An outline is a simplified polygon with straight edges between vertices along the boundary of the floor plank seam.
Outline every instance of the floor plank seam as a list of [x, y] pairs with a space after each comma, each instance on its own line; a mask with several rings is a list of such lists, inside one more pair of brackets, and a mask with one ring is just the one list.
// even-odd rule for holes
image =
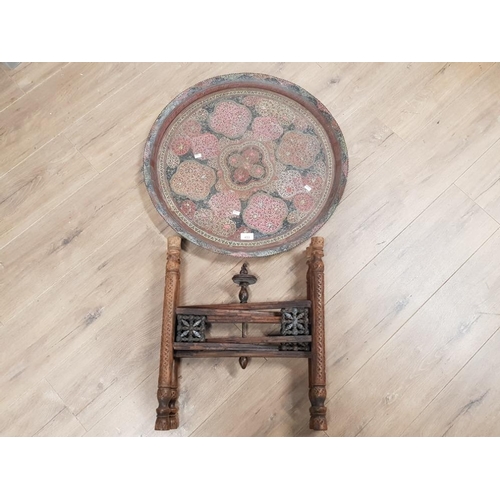
[[411, 316], [378, 348], [362, 365], [327, 401], [327, 404], [346, 386], [367, 363], [407, 324], [415, 315], [418, 311], [424, 307], [426, 303], [430, 300], [472, 257], [497, 233], [498, 229], [495, 229], [489, 237], [466, 259], [444, 282], [423, 302], [421, 306], [417, 308]]
[[[371, 90], [371, 92], [367, 94], [366, 99], [366, 103], [347, 111], [347, 114], [342, 117], [344, 118], [348, 118], [357, 112], [364, 109], [365, 107], [370, 108], [371, 98], [378, 92], [378, 88], [376, 87]], [[434, 78], [435, 74], [431, 76], [427, 76], [420, 79], [418, 84], [413, 89], [415, 92], [423, 88]], [[442, 70], [448, 63], [442, 63], [442, 66], [438, 72]], [[344, 90], [348, 89], [346, 87]]]
[[[365, 179], [357, 186], [351, 191], [344, 194], [339, 202], [339, 206], [362, 186], [371, 179], [373, 175], [377, 173], [380, 169], [394, 157], [402, 151], [407, 147], [409, 143], [407, 142], [391, 129], [388, 126], [387, 128], [392, 131], [391, 137], [393, 134], [401, 139], [402, 143], [400, 147], [392, 153], [390, 157], [383, 162]], [[369, 155], [359, 163], [352, 170], [353, 171], [357, 169], [370, 155]], [[351, 173], [351, 168], [348, 172]]]
[[4, 174], [0, 174], [0, 180], [4, 177], [9, 174], [20, 166], [32, 156], [37, 153], [55, 140], [60, 134], [58, 134], [54, 136], [49, 140], [40, 146], [36, 148], [33, 152], [11, 168], [3, 173]]
[[[73, 196], [84, 187], [85, 187], [99, 176], [99, 172], [95, 172], [94, 176], [88, 179], [88, 181], [83, 184], [74, 191], [69, 194], [56, 205], [48, 210], [48, 211], [28, 226], [13, 238], [9, 240], [2, 246], [0, 246], [0, 250], [4, 249], [18, 238], [23, 235], [28, 231], [35, 225], [39, 223], [52, 212], [58, 208], [62, 204], [68, 200], [69, 198]], [[6, 233], [10, 232], [13, 228]]]
[[[101, 170], [100, 172], [95, 165], [91, 162], [89, 158], [87, 158], [83, 152], [69, 139], [65, 132], [61, 132], [61, 134], [71, 145], [77, 153], [83, 157], [88, 163], [92, 169], [92, 170], [98, 174], [101, 174]], [[122, 156], [124, 155], [120, 155], [120, 157]], [[115, 163], [114, 161], [112, 164]]]
[[450, 184], [439, 194], [418, 214], [398, 233], [384, 246], [355, 274], [337, 291], [330, 298], [325, 300], [325, 306], [337, 295], [352, 281], [374, 260], [384, 251], [411, 225], [429, 209], [453, 184]]
[[[145, 144], [146, 138], [143, 139], [136, 143], [131, 147], [127, 149], [115, 160], [102, 170], [99, 171], [100, 174], [103, 174], [108, 171], [111, 167], [116, 166], [116, 163], [121, 160], [124, 156], [128, 154], [135, 148], [141, 144]], [[140, 167], [139, 171], [143, 172], [142, 171], [143, 168], [142, 157], [141, 158]], [[143, 178], [140, 184], [144, 184]], [[80, 150], [76, 149], [80, 152]]]
[[458, 186], [454, 183], [454, 186], [458, 189], [474, 203], [477, 208], [481, 211], [500, 227], [500, 221], [498, 221], [487, 211], [477, 203], [477, 201], [470, 196]]
[[[116, 378], [109, 385], [92, 399], [85, 404], [74, 416], [80, 421], [79, 417], [82, 412], [101, 396], [109, 389], [115, 385], [118, 381], [120, 379]], [[120, 404], [121, 401], [119, 401], [111, 408], [111, 412], [116, 406]], [[132, 388], [132, 390], [124, 397], [127, 397], [133, 390]], [[88, 433], [88, 429], [84, 426], [84, 427]]]
[[500, 142], [500, 138], [499, 138], [490, 145], [487, 149], [483, 151], [477, 159], [472, 162], [470, 166], [453, 181], [453, 183], [455, 183], [460, 180], [463, 176], [467, 174], [470, 169], [484, 156], [488, 153], [490, 149], [494, 147]]
[[208, 416], [194, 429], [187, 436], [193, 436], [193, 434], [211, 418], [217, 410], [221, 408], [230, 398], [252, 379], [267, 362], [267, 358], [263, 358], [264, 362], [252, 375], [243, 381], [240, 385], [236, 387], [234, 391], [229, 394]]
[[138, 78], [143, 75], [156, 65], [159, 63], [153, 63], [135, 76], [130, 79], [124, 84], [108, 94], [101, 102], [69, 124], [61, 130], [62, 133], [66, 132], [69, 128], [77, 124], [91, 113], [97, 109], [105, 103], [112, 97], [124, 89]]
[[12, 321], [19, 315], [23, 313], [28, 307], [35, 302], [46, 293], [56, 286], [69, 274], [85, 263], [88, 260], [101, 248], [112, 239], [117, 236], [125, 230], [136, 220], [145, 214], [139, 214], [131, 220], [121, 229], [110, 237], [104, 241], [98, 246], [96, 246], [94, 250], [81, 261], [74, 266], [69, 269], [66, 273], [61, 276], [45, 290], [31, 300], [21, 309], [13, 316], [8, 319], [5, 323], [7, 325]]
[[[72, 126], [92, 112], [111, 97], [123, 89], [136, 78], [142, 75], [151, 68], [158, 63], [154, 63], [142, 72], [138, 74], [116, 90], [116, 91], [109, 94], [102, 102], [95, 106], [83, 115], [79, 117], [75, 120], [60, 129], [54, 138], [47, 142], [49, 142], [59, 135], [64, 133], [66, 131]], [[36, 149], [22, 160], [18, 163], [13, 165], [13, 166], [7, 173], [9, 172], [34, 154], [42, 147], [48, 143], [43, 143], [45, 144]], [[37, 99], [36, 98], [36, 102], [41, 106], [44, 104]], [[23, 96], [15, 102], [17, 102], [23, 97], [27, 96], [29, 94], [25, 94], [25, 96]], [[59, 70], [60, 71], [66, 67], [67, 65]], [[4, 110], [0, 111], [0, 115], [6, 108]]]
[[466, 86], [461, 89], [457, 94], [445, 107], [435, 114], [427, 121], [421, 125], [418, 132], [407, 138], [413, 140], [423, 131], [435, 120], [445, 111], [451, 106], [467, 92], [482, 78], [490, 71], [496, 66], [493, 63], [485, 72], [479, 75]]
[[410, 143], [415, 141], [415, 140], [432, 122], [438, 118], [454, 104], [459, 99], [474, 86], [477, 82], [483, 78], [494, 68], [495, 64], [493, 64], [481, 74], [479, 75], [471, 82], [466, 86], [461, 89], [454, 98], [439, 111], [430, 117], [429, 120], [424, 123], [420, 126], [418, 131], [409, 136], [406, 140]]
[[[65, 64], [53, 73], [48, 76], [40, 82], [38, 83], [25, 93], [28, 94], [37, 88], [42, 85], [53, 77], [60, 73], [66, 67], [72, 63], [70, 62], [66, 62]], [[40, 104], [40, 102], [37, 98], [37, 102], [39, 102]]]
[[[62, 397], [60, 395], [55, 389], [46, 376], [44, 380], [58, 397], [63, 405], [63, 407], [60, 413], [66, 409], [67, 409], [72, 416], [76, 419], [86, 432], [86, 428], [78, 418], [78, 416], [74, 414], [71, 410], [66, 404]], [[41, 429], [37, 431], [39, 433]]]
[[[98, 420], [93, 424], [87, 432], [87, 434], [92, 432], [93, 429], [107, 416], [113, 411], [120, 407], [135, 390], [144, 383], [147, 379], [159, 371], [155, 369], [146, 376], [130, 391], [112, 408], [107, 412]], [[152, 416], [152, 422], [154, 419]]]
[[59, 416], [66, 408], [67, 407], [64, 407], [59, 411], [47, 422], [39, 429], [33, 433], [32, 432], [31, 437], [37, 437], [37, 435]]
[[13, 79], [8, 75], [7, 76], [10, 80], [22, 94], [22, 95], [17, 98], [13, 101], [12, 101], [6, 106], [0, 109], [0, 113], [1, 113], [5, 110], [11, 106], [15, 104], [26, 95], [26, 91], [25, 93]]
[[402, 432], [400, 436], [403, 436], [407, 430], [425, 411], [433, 402], [459, 374], [472, 360], [479, 352], [497, 333], [500, 335], [500, 328], [497, 328], [492, 334], [477, 350], [467, 361], [452, 377], [435, 395], [428, 403], [408, 425]]

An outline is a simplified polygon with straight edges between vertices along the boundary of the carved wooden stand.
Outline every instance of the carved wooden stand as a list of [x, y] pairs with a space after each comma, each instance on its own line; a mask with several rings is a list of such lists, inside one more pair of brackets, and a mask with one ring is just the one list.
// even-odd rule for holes
[[[324, 238], [313, 237], [307, 251], [307, 299], [282, 302], [248, 303], [248, 287], [256, 282], [257, 278], [248, 273], [248, 264], [244, 264], [239, 274], [233, 276], [233, 281], [240, 286], [240, 303], [213, 305], [178, 306], [180, 283], [180, 237], [176, 236], [168, 238], [168, 243], [158, 393], [158, 404], [155, 430], [168, 430], [177, 428], [179, 424], [177, 403], [178, 393], [178, 366], [181, 357], [238, 357], [242, 368], [246, 368], [250, 357], [307, 358], [309, 367], [310, 428], [314, 430], [327, 430], [326, 409], [325, 404], [326, 394], [324, 311], [324, 275], [323, 254]], [[206, 336], [209, 325], [216, 323], [233, 323], [242, 322], [242, 337], [212, 338]], [[268, 323], [281, 325], [279, 334], [262, 337], [246, 337], [248, 323]]]

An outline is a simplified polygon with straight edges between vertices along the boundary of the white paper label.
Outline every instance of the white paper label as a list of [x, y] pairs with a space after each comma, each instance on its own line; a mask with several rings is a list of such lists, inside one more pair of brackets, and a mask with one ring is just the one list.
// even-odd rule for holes
[[194, 154], [194, 158], [197, 159], [201, 158], [202, 156], [202, 154], [200, 153], [196, 153], [198, 154]]
[[307, 191], [311, 191], [312, 188], [308, 185], [305, 185], [304, 187]]
[[240, 239], [243, 240], [253, 240], [254, 238], [254, 234], [252, 233], [241, 233], [240, 235]]
[[233, 215], [238, 216], [240, 215], [240, 212], [235, 210], [233, 210], [232, 213]]

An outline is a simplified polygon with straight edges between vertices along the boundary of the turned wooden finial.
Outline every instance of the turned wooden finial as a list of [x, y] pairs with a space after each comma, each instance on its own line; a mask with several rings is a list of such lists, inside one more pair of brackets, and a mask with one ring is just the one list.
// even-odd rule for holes
[[[247, 262], [244, 262], [241, 268], [240, 272], [232, 277], [232, 281], [240, 286], [239, 299], [241, 304], [247, 303], [249, 296], [248, 290], [248, 286], [257, 283], [257, 278], [253, 275], [249, 274], [248, 267], [249, 266]], [[244, 369], [248, 366], [248, 357], [240, 357], [239, 360], [240, 366]], [[247, 336], [248, 327], [248, 323], [242, 323], [242, 336], [245, 337]]]
[[240, 272], [232, 277], [232, 281], [240, 286], [239, 299], [241, 303], [247, 303], [249, 295], [248, 292], [248, 286], [257, 283], [257, 278], [253, 275], [249, 274], [248, 269], [248, 264], [246, 261], [242, 266]]

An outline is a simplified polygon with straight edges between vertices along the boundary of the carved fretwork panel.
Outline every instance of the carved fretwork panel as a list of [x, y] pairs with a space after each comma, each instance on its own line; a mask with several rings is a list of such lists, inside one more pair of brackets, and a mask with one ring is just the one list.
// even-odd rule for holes
[[309, 335], [309, 319], [308, 308], [287, 308], [281, 310], [281, 335]]
[[284, 344], [280, 344], [280, 350], [283, 351], [310, 351], [310, 343], [282, 343]]
[[176, 342], [205, 342], [206, 324], [206, 316], [188, 315], [177, 314], [177, 329]]
[[[291, 335], [296, 336], [305, 335], [309, 335], [309, 313], [308, 308], [295, 308], [287, 308], [281, 310], [281, 335]], [[284, 343], [280, 345], [280, 350], [285, 351], [310, 351], [310, 343]]]

